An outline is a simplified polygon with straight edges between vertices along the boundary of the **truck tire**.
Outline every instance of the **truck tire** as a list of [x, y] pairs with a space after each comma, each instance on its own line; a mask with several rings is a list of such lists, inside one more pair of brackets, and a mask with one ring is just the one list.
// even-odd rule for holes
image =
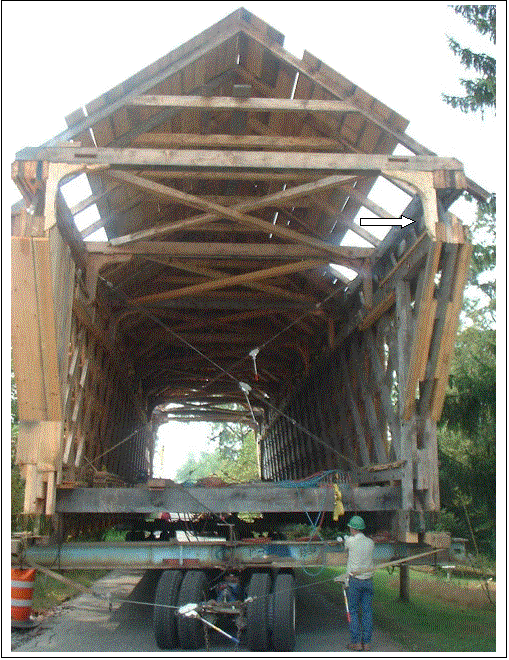
[[178, 595], [183, 576], [183, 572], [176, 570], [166, 570], [161, 575], [157, 584], [154, 602], [154, 611], [153, 618], [155, 638], [157, 644], [160, 649], [170, 649], [175, 647], [178, 641], [177, 634], [175, 610], [170, 607], [158, 607], [158, 605], [173, 606], [177, 604]]
[[273, 589], [272, 598], [272, 619], [271, 623], [272, 635], [272, 645], [275, 651], [282, 652], [291, 652], [294, 650], [296, 638], [295, 621], [295, 581], [293, 575], [286, 573], [281, 573], [276, 578]]
[[[202, 571], [191, 570], [186, 572], [179, 592], [178, 605], [181, 606], [190, 603], [199, 603], [207, 600], [208, 581], [206, 574]], [[188, 617], [179, 616], [177, 622], [177, 628], [180, 644], [183, 649], [197, 649], [202, 647], [205, 643], [203, 624], [200, 620]]]
[[247, 638], [247, 646], [252, 651], [267, 651], [269, 644], [269, 602], [271, 586], [271, 575], [267, 573], [254, 573], [250, 580], [247, 592], [247, 597], [255, 598], [252, 602], [248, 602], [246, 611], [247, 617], [247, 626], [246, 630]]

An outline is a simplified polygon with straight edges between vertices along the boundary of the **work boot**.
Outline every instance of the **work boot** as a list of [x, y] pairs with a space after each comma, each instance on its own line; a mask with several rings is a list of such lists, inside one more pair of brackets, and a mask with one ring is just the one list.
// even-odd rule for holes
[[347, 645], [347, 649], [353, 651], [362, 651], [363, 649], [363, 645], [360, 643], [350, 643]]
[[371, 645], [369, 644], [362, 644], [363, 651], [368, 652], [372, 651], [371, 650]]

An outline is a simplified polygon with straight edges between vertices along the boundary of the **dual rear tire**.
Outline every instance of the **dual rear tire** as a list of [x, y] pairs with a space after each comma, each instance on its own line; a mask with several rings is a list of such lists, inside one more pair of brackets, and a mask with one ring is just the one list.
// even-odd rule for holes
[[190, 617], [176, 616], [176, 608], [189, 603], [198, 603], [207, 600], [207, 589], [208, 581], [205, 573], [201, 571], [189, 571], [167, 570], [162, 573], [156, 589], [153, 620], [156, 643], [160, 649], [171, 649], [180, 645], [183, 649], [198, 649], [204, 645], [204, 633], [202, 621]]
[[271, 647], [278, 652], [292, 652], [295, 647], [296, 636], [295, 615], [295, 583], [293, 575], [289, 573], [279, 573], [272, 586], [271, 574], [265, 573], [254, 573], [249, 584], [247, 596], [255, 599], [247, 604], [247, 646], [252, 651], [267, 651]]
[[[293, 575], [289, 573], [279, 573], [272, 586], [272, 574], [259, 572], [252, 575], [247, 590], [247, 596], [254, 599], [247, 603], [246, 612], [247, 619], [246, 640], [248, 648], [252, 651], [268, 651], [271, 647], [278, 652], [292, 652], [295, 646], [295, 583]], [[188, 617], [176, 617], [176, 608], [189, 603], [199, 603], [207, 600], [208, 582], [205, 572], [193, 570], [184, 572], [177, 570], [168, 570], [163, 572], [157, 585], [154, 603], [154, 632], [158, 647], [165, 650], [174, 648], [179, 645], [184, 649], [200, 649], [205, 643], [203, 625], [200, 620]]]

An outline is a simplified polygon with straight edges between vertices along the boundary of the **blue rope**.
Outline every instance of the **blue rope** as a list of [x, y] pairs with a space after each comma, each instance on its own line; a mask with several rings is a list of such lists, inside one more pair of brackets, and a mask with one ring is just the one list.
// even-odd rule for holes
[[313, 477], [298, 481], [293, 481], [289, 480], [283, 481], [279, 481], [275, 482], [278, 487], [289, 488], [308, 488], [315, 487], [322, 481], [329, 476], [333, 474], [340, 475], [340, 472], [337, 470], [329, 470], [321, 473]]

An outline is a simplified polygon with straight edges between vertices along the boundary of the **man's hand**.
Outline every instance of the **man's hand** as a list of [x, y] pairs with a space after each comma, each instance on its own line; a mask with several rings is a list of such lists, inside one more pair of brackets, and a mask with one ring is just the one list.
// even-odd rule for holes
[[338, 575], [332, 579], [335, 582], [342, 582], [346, 584], [348, 580], [349, 575], [346, 573]]

